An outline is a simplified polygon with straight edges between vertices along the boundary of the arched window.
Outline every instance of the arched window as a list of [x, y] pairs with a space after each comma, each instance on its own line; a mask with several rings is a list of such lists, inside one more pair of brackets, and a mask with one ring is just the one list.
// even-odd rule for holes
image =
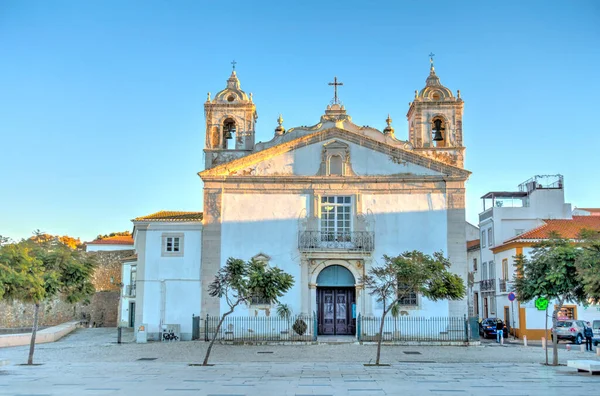
[[328, 165], [329, 170], [328, 174], [330, 175], [343, 176], [343, 161], [341, 156], [339, 155], [332, 155], [329, 159], [329, 167]]
[[446, 139], [448, 131], [445, 120], [441, 116], [437, 116], [432, 119], [431, 123], [431, 127], [432, 139], [436, 147], [447, 147], [447, 139]]
[[223, 124], [223, 148], [230, 149], [235, 149], [235, 142], [236, 124], [234, 120], [228, 117]]

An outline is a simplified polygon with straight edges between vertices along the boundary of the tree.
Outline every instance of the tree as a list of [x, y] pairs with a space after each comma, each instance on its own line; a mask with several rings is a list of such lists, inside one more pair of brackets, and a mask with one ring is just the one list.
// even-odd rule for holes
[[60, 294], [67, 302], [73, 303], [86, 299], [94, 293], [94, 288], [89, 280], [94, 268], [93, 259], [84, 252], [75, 250], [55, 239], [42, 238], [38, 241], [30, 239], [0, 247], [0, 297], [9, 300], [16, 300], [34, 304], [34, 313], [32, 333], [29, 355], [27, 364], [32, 365], [38, 324], [38, 316], [40, 304], [45, 300]]
[[582, 249], [581, 253], [576, 260], [576, 267], [581, 277], [581, 281], [583, 285], [584, 291], [590, 302], [596, 303], [600, 303], [600, 231], [584, 230], [580, 234], [579, 238], [582, 242]]
[[[517, 272], [514, 281], [518, 299], [525, 302], [544, 297], [550, 301], [555, 300], [552, 318], [552, 332], [556, 335], [556, 327], [558, 319], [558, 315], [565, 302], [586, 303], [587, 297], [578, 271], [575, 264], [582, 252], [574, 243], [561, 237], [557, 233], [552, 233], [547, 240], [542, 241], [534, 246], [529, 257], [522, 255], [516, 256], [516, 264]], [[553, 365], [558, 365], [558, 350], [557, 346], [558, 340], [553, 336]]]
[[277, 303], [279, 298], [283, 296], [294, 284], [294, 277], [278, 268], [271, 268], [260, 261], [253, 259], [247, 262], [240, 259], [229, 258], [224, 266], [218, 272], [215, 278], [208, 288], [210, 296], [224, 298], [229, 308], [221, 317], [207, 350], [203, 364], [207, 366], [211, 350], [225, 318], [233, 312], [237, 306], [243, 303], [250, 303], [254, 298], [271, 303]]
[[418, 251], [403, 253], [396, 257], [384, 256], [385, 265], [378, 267], [372, 267], [366, 276], [361, 277], [361, 281], [375, 298], [384, 305], [380, 324], [376, 360], [375, 365], [380, 365], [380, 355], [385, 317], [392, 310], [396, 310], [403, 299], [413, 293], [418, 293], [433, 301], [444, 299], [462, 299], [465, 295], [465, 286], [461, 277], [448, 271], [451, 265], [450, 261], [440, 252], [433, 253], [433, 257]]

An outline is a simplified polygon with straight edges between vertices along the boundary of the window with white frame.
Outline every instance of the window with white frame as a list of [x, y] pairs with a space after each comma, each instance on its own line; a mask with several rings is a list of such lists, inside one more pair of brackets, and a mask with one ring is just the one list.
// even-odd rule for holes
[[350, 241], [352, 204], [351, 196], [325, 196], [321, 197], [320, 210], [320, 222], [322, 241]]
[[183, 256], [184, 241], [184, 237], [183, 233], [163, 233], [162, 238], [162, 257], [172, 257]]
[[488, 234], [488, 246], [490, 247], [494, 246], [493, 235], [493, 230], [494, 229], [490, 228], [487, 230]]
[[503, 280], [507, 280], [509, 279], [508, 266], [508, 258], [507, 260], [506, 258], [502, 260], [502, 278]]
[[481, 247], [484, 248], [486, 247], [486, 230], [483, 230], [481, 236]]
[[482, 265], [481, 281], [482, 280], [487, 280], [488, 278], [488, 269], [487, 262], [483, 262]]

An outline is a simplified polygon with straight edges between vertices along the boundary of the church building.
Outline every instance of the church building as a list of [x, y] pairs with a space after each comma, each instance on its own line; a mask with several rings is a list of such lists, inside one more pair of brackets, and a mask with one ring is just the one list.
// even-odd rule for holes
[[[295, 314], [317, 314], [319, 334], [356, 335], [356, 317], [378, 315], [382, 309], [359, 281], [372, 267], [383, 264], [383, 255], [394, 256], [408, 250], [419, 250], [429, 254], [442, 250], [452, 263], [451, 271], [467, 279], [467, 258], [465, 228], [465, 183], [470, 174], [464, 167], [463, 100], [441, 84], [432, 62], [425, 86], [415, 93], [407, 112], [408, 136], [404, 139], [396, 135], [389, 115], [384, 130], [356, 125], [337, 95], [338, 81], [333, 79], [334, 98], [314, 125], [285, 129], [281, 115], [268, 142], [256, 142], [257, 107], [252, 95], [244, 92], [234, 68], [225, 88], [211, 98], [210, 92], [204, 105], [206, 122], [205, 169], [198, 173], [204, 184], [203, 212], [160, 212], [133, 219], [136, 254], [136, 290], [134, 310], [135, 325], [144, 324], [150, 336], [155, 338], [164, 324], [180, 324], [182, 339], [191, 339], [192, 315], [215, 316], [229, 309], [226, 302], [210, 296], [207, 288], [228, 258], [256, 259], [294, 275], [295, 285], [280, 301], [290, 306]], [[467, 300], [434, 302], [416, 294], [404, 299], [401, 309], [411, 316], [462, 316], [467, 313]], [[269, 316], [276, 307], [254, 300], [250, 305], [237, 307], [234, 316]], [[347, 104], [356, 109], [361, 103]]]

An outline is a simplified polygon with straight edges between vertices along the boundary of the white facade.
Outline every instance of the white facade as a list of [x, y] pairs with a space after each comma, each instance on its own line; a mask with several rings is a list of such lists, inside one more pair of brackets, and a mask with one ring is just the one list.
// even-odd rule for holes
[[134, 327], [135, 321], [136, 291], [136, 282], [137, 258], [127, 258], [122, 260], [121, 272], [122, 276], [121, 279], [122, 287], [119, 305], [119, 327]]
[[[138, 256], [137, 269], [135, 326], [145, 325], [149, 338], [157, 340], [164, 325], [179, 324], [181, 328], [181, 340], [190, 340], [192, 336], [192, 315], [200, 315], [200, 255], [202, 240], [202, 224], [198, 221], [194, 222], [184, 221], [161, 221], [161, 219], [135, 219], [134, 226], [135, 249]], [[178, 238], [179, 246], [177, 252], [166, 252], [167, 238]]]
[[[411, 126], [421, 123], [405, 141], [395, 137], [389, 116], [384, 131], [356, 125], [339, 102], [328, 105], [318, 124], [285, 130], [281, 116], [272, 140], [254, 145], [256, 107], [251, 96], [242, 91], [235, 71], [228, 80], [226, 88], [205, 102], [206, 129], [205, 170], [199, 174], [204, 184], [204, 209], [203, 213], [161, 212], [134, 220], [135, 247], [137, 255], [136, 326], [144, 324], [152, 338], [156, 338], [165, 324], [181, 324], [182, 340], [191, 337], [192, 315], [217, 316], [229, 310], [226, 301], [208, 295], [208, 286], [230, 257], [248, 260], [259, 255], [266, 265], [279, 267], [294, 277], [295, 285], [281, 300], [296, 314], [318, 315], [319, 334], [327, 334], [323, 305], [330, 293], [346, 308], [345, 327], [342, 334], [355, 334], [356, 315], [371, 316], [381, 314], [381, 308], [359, 280], [373, 267], [383, 263], [383, 255], [395, 256], [405, 251], [418, 250], [430, 254], [442, 250], [452, 263], [451, 271], [467, 279], [466, 233], [474, 234], [471, 228], [465, 227], [465, 183], [470, 173], [463, 169], [462, 122], [463, 101], [442, 86], [432, 67], [424, 89], [411, 102], [408, 118]], [[467, 300], [433, 302], [417, 295], [402, 306], [402, 314], [421, 317], [444, 316], [463, 317], [467, 312]], [[270, 316], [274, 306], [237, 306], [234, 316]], [[181, 238], [181, 251], [176, 255], [164, 255], [166, 249], [168, 236]], [[342, 272], [346, 283], [338, 284], [319, 275], [325, 270]], [[445, 133], [433, 144], [433, 128], [441, 127]]]

